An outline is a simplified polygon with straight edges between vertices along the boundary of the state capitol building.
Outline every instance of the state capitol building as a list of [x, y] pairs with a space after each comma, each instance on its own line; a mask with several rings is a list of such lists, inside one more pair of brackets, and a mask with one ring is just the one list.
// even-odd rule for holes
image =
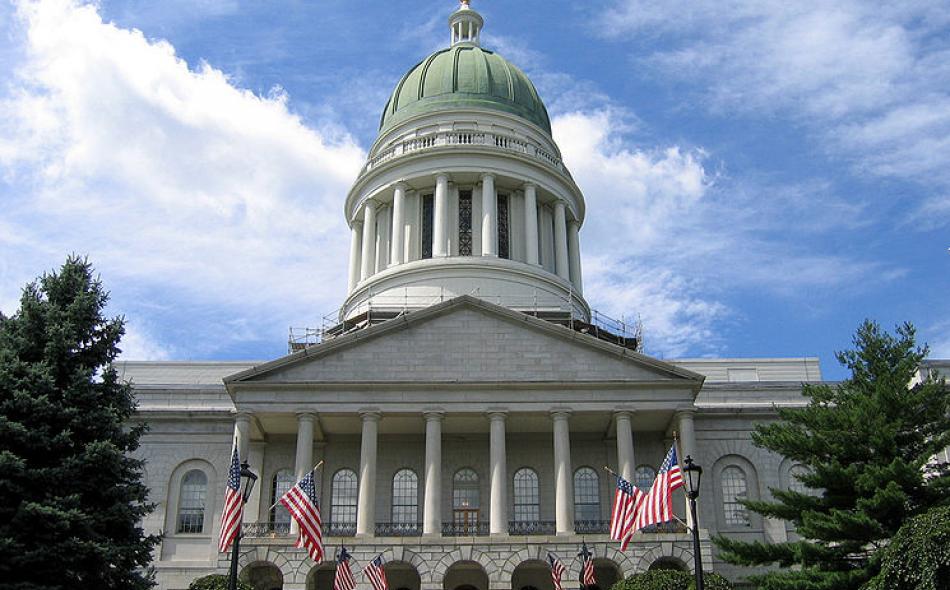
[[[484, 19], [465, 2], [450, 16], [451, 44], [413, 66], [396, 85], [382, 113], [378, 136], [342, 207], [350, 230], [349, 291], [333, 323], [291, 344], [290, 355], [264, 362], [121, 362], [118, 371], [133, 385], [141, 417], [150, 427], [139, 452], [146, 460], [146, 481], [157, 508], [145, 521], [146, 530], [162, 537], [153, 557], [160, 589], [183, 590], [198, 576], [227, 572], [230, 556], [216, 550], [232, 440], [259, 479], [246, 508], [240, 574], [258, 590], [331, 590], [334, 571], [333, 554], [346, 545], [361, 590], [371, 588], [358, 571], [381, 553], [391, 590], [553, 590], [546, 553], [555, 552], [568, 567], [564, 582], [574, 588], [582, 542], [594, 551], [598, 586], [604, 590], [624, 576], [652, 568], [693, 568], [692, 539], [680, 521], [638, 532], [624, 554], [607, 534], [615, 481], [604, 465], [647, 489], [677, 432], [682, 452], [705, 468], [699, 504], [701, 549], [705, 568], [738, 580], [740, 572], [719, 560], [709, 537], [719, 534], [769, 542], [786, 541], [794, 531], [746, 510], [738, 500], [768, 498], [770, 489], [796, 487], [795, 464], [750, 444], [753, 423], [776, 419], [776, 407], [804, 405], [801, 384], [822, 380], [817, 358], [659, 360], [641, 353], [638, 331], [594, 312], [585, 301], [581, 251], [586, 202], [553, 141], [548, 113], [532, 82], [513, 64], [479, 44]], [[322, 460], [316, 474], [328, 556], [318, 565], [297, 547], [287, 511], [270, 506], [300, 477]], [[673, 496], [677, 513], [686, 520], [685, 498], [680, 490]]]

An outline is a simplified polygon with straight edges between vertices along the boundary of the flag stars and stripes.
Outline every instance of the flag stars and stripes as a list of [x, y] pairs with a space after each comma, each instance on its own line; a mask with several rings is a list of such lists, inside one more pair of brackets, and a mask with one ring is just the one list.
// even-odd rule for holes
[[634, 530], [639, 530], [645, 527], [669, 521], [675, 518], [672, 508], [672, 491], [684, 485], [682, 473], [679, 467], [675, 444], [670, 449], [661, 465], [656, 478], [648, 493], [644, 497], [636, 519]]
[[295, 546], [306, 548], [312, 560], [317, 563], [321, 562], [324, 554], [322, 523], [319, 505], [316, 495], [314, 480], [314, 473], [312, 470], [280, 498], [279, 503], [283, 505], [297, 523], [299, 528], [299, 534]]
[[350, 555], [345, 547], [341, 547], [340, 552], [337, 558], [337, 563], [333, 586], [333, 590], [355, 590], [356, 586], [356, 582], [351, 569], [350, 562]]
[[236, 537], [239, 531], [243, 514], [243, 503], [240, 491], [241, 475], [241, 467], [236, 439], [233, 446], [231, 461], [229, 469], [223, 509], [218, 547], [220, 552], [226, 552]]
[[371, 561], [364, 569], [364, 576], [371, 584], [374, 590], [388, 590], [388, 583], [383, 566], [382, 556], [380, 555]]
[[554, 590], [563, 590], [562, 585], [562, 577], [566, 569], [562, 562], [552, 553], [548, 553], [548, 559], [550, 564], [552, 579], [554, 587]]

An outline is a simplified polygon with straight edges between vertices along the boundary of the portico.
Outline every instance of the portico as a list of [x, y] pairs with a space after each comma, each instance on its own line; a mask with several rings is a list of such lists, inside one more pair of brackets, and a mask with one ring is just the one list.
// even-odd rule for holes
[[[658, 464], [672, 429], [691, 433], [691, 407], [702, 377], [604, 341], [485, 302], [465, 297], [410, 315], [400, 328], [380, 324], [361, 331], [358, 338], [343, 336], [228, 379], [226, 383], [239, 413], [235, 426], [240, 442], [249, 438], [295, 448], [293, 471], [298, 478], [317, 462], [312, 449], [319, 443], [325, 466], [319, 480], [328, 530], [361, 537], [421, 535], [427, 537], [537, 534], [563, 536], [605, 533], [613, 481], [601, 467], [610, 465], [635, 482], [637, 459], [642, 456], [645, 464]], [[522, 338], [522, 350], [563, 348], [559, 368], [499, 351], [485, 354], [479, 367], [443, 366], [437, 371], [407, 371], [404, 378], [376, 380], [363, 362], [384, 368], [400, 356], [402, 336], [411, 331], [417, 343], [414, 356], [425, 355], [425, 333], [445, 330], [451, 322], [459, 349], [488, 334]], [[343, 468], [357, 473], [355, 510], [334, 504], [334, 474]], [[619, 354], [613, 376], [600, 373], [568, 383], [557, 376], [569, 372], [583, 378], [585, 358]], [[583, 515], [574, 514], [581, 498], [575, 498], [580, 466], [594, 470], [595, 491], [585, 491]], [[394, 491], [393, 476], [400, 469], [409, 469], [416, 479], [406, 505]], [[442, 341], [440, 354], [451, 354], [452, 344]], [[460, 470], [469, 470], [468, 481], [460, 481]]]

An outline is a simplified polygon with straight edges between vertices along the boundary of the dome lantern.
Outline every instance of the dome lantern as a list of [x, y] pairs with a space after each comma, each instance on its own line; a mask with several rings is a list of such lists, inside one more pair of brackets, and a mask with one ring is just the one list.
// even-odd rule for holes
[[481, 15], [470, 7], [470, 0], [461, 0], [461, 6], [449, 17], [449, 22], [451, 33], [451, 45], [466, 44], [479, 46], [479, 37], [481, 28], [483, 27], [484, 21]]

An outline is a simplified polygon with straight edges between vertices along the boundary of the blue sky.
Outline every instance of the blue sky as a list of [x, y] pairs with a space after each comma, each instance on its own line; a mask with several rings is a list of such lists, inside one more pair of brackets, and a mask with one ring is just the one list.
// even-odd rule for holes
[[[483, 42], [527, 71], [552, 114], [556, 139], [589, 204], [582, 236], [586, 292], [591, 305], [613, 316], [642, 317], [648, 353], [667, 358], [690, 356], [820, 356], [826, 377], [844, 376], [833, 359], [865, 316], [889, 326], [909, 319], [938, 357], [950, 357], [950, 8], [945, 2], [761, 1], [702, 2], [474, 0], [486, 20]], [[110, 310], [128, 318], [127, 359], [267, 359], [285, 353], [288, 326], [316, 326], [343, 301], [348, 238], [342, 215], [342, 201], [371, 143], [388, 94], [405, 70], [447, 43], [451, 2], [376, 2], [104, 1], [93, 4], [55, 0], [0, 4], [0, 203], [0, 311], [13, 313], [21, 286], [74, 252], [88, 254], [113, 294]]]

